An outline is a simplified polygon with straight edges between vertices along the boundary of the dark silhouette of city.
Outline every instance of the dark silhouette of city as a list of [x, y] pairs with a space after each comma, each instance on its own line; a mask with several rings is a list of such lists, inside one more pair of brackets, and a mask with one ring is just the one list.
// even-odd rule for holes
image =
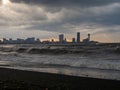
[[59, 41], [54, 41], [54, 39], [50, 40], [46, 40], [42, 41], [38, 38], [36, 39], [35, 37], [31, 37], [26, 39], [17, 38], [16, 40], [11, 39], [13, 38], [8, 39], [4, 38], [2, 39], [4, 40], [0, 41], [1, 44], [77, 44], [88, 43], [86, 44], [95, 43], [99, 43], [96, 41], [91, 41], [90, 38], [90, 34], [87, 35], [89, 36], [81, 41], [81, 37], [80, 32], [77, 32], [77, 34], [76, 38], [72, 38], [72, 41], [70, 42], [67, 41], [67, 37], [66, 39], [64, 34], [60, 34], [59, 37]]

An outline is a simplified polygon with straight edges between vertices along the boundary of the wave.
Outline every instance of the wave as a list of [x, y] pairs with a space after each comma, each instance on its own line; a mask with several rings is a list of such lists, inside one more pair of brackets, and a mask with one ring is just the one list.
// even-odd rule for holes
[[59, 60], [55, 60], [54, 58], [51, 59], [46, 58], [48, 57], [51, 55], [47, 55], [49, 56], [45, 56], [47, 57], [44, 59], [41, 60], [41, 58], [35, 61], [32, 61], [29, 59], [26, 60], [28, 61], [24, 60], [26, 61], [22, 60], [24, 61], [19, 60], [16, 62], [11, 63], [9, 64], [15, 67], [20, 66], [20, 67], [24, 67], [39, 68], [88, 68], [95, 69], [99, 69], [104, 70], [102, 69], [109, 70], [119, 70], [120, 72], [120, 68], [119, 61], [120, 63], [119, 59], [117, 60], [112, 60], [112, 63], [110, 60], [106, 60], [106, 61], [101, 59], [99, 62], [99, 60], [95, 61], [92, 60], [92, 62], [89, 58], [89, 60], [84, 60], [86, 59], [82, 60], [77, 59], [79, 60], [73, 60], [67, 55], [65, 56], [69, 58], [69, 60], [64, 59], [64, 60], [56, 58]]
[[14, 46], [12, 47], [0, 47], [0, 52], [16, 52], [21, 53], [36, 54], [93, 54], [108, 53], [115, 53], [120, 54], [120, 48], [112, 48], [106, 47], [108, 48], [98, 47], [83, 47], [85, 46], [77, 47], [71, 47], [73, 46], [69, 47], [51, 47], [53, 48], [49, 47], [42, 47], [42, 48], [39, 46], [40, 47], [36, 46], [38, 47], [33, 46], [35, 47], [27, 46], [29, 47], [23, 46], [25, 47], [21, 46]]
[[25, 48], [18, 48], [20, 49], [16, 50], [17, 52], [22, 53], [36, 54], [73, 54], [86, 53], [86, 54], [89, 53], [94, 53], [92, 51], [84, 50], [78, 50], [64, 49], [45, 49], [33, 48], [29, 49]]
[[[19, 49], [15, 50], [16, 52], [21, 53], [37, 54], [95, 54], [99, 53], [97, 54], [104, 53], [112, 53], [116, 54], [114, 53], [120, 54], [120, 49], [114, 49], [110, 50], [112, 49], [108, 50], [110, 49], [106, 50], [94, 49], [90, 50], [92, 49], [73, 49], [59, 48], [54, 49], [42, 48], [43, 49], [39, 48], [17, 48]], [[10, 49], [9, 51], [11, 51]]]

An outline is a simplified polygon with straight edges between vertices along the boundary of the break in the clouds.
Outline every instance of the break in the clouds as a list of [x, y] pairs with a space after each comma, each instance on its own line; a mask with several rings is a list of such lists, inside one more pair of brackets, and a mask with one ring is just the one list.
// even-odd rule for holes
[[120, 0], [6, 0], [10, 2], [8, 2], [3, 4], [2, 0], [0, 3], [0, 34], [1, 38], [6, 37], [11, 38], [9, 37], [18, 38], [16, 37], [24, 38], [33, 36], [43, 38], [57, 38], [58, 34], [62, 33], [66, 34], [67, 38], [75, 37], [75, 36], [78, 31], [82, 33], [82, 37], [84, 38], [88, 32], [92, 34], [92, 39], [95, 40], [103, 41], [108, 42], [119, 41], [120, 35], [119, 37], [120, 31], [120, 18], [119, 20], [120, 12], [119, 13], [120, 5]]

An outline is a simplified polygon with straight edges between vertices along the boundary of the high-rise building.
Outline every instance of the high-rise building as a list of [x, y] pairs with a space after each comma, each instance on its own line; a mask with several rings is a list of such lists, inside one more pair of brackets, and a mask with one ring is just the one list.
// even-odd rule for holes
[[77, 43], [81, 42], [80, 41], [80, 32], [77, 32]]
[[88, 39], [90, 42], [90, 34], [88, 34]]
[[64, 42], [64, 36], [65, 35], [61, 34], [59, 36], [59, 42], [62, 43]]

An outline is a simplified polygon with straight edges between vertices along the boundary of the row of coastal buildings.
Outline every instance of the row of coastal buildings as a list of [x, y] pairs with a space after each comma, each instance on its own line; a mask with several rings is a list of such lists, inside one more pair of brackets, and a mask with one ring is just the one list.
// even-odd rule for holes
[[[72, 43], [89, 43], [94, 41], [90, 41], [90, 34], [88, 34], [88, 37], [84, 39], [82, 40], [84, 41], [81, 41], [81, 37], [80, 32], [77, 32], [77, 37], [76, 38], [72, 38]], [[68, 41], [66, 40], [68, 39], [64, 38], [64, 34], [60, 34], [59, 37], [59, 43], [66, 43]]]
[[10, 39], [2, 38], [4, 39], [0, 41], [1, 44], [73, 44], [88, 43], [98, 43], [94, 41], [91, 41], [90, 38], [90, 34], [87, 35], [89, 36], [81, 41], [81, 36], [80, 32], [77, 32], [77, 34], [76, 38], [72, 38], [72, 40], [71, 41], [67, 41], [67, 37], [66, 39], [64, 34], [60, 34], [59, 37], [58, 41], [53, 40], [55, 39], [47, 40], [45, 40], [41, 41], [38, 37], [37, 39], [34, 37], [29, 38], [25, 39], [21, 39], [19, 38], [15, 40], [14, 41], [11, 37]]

